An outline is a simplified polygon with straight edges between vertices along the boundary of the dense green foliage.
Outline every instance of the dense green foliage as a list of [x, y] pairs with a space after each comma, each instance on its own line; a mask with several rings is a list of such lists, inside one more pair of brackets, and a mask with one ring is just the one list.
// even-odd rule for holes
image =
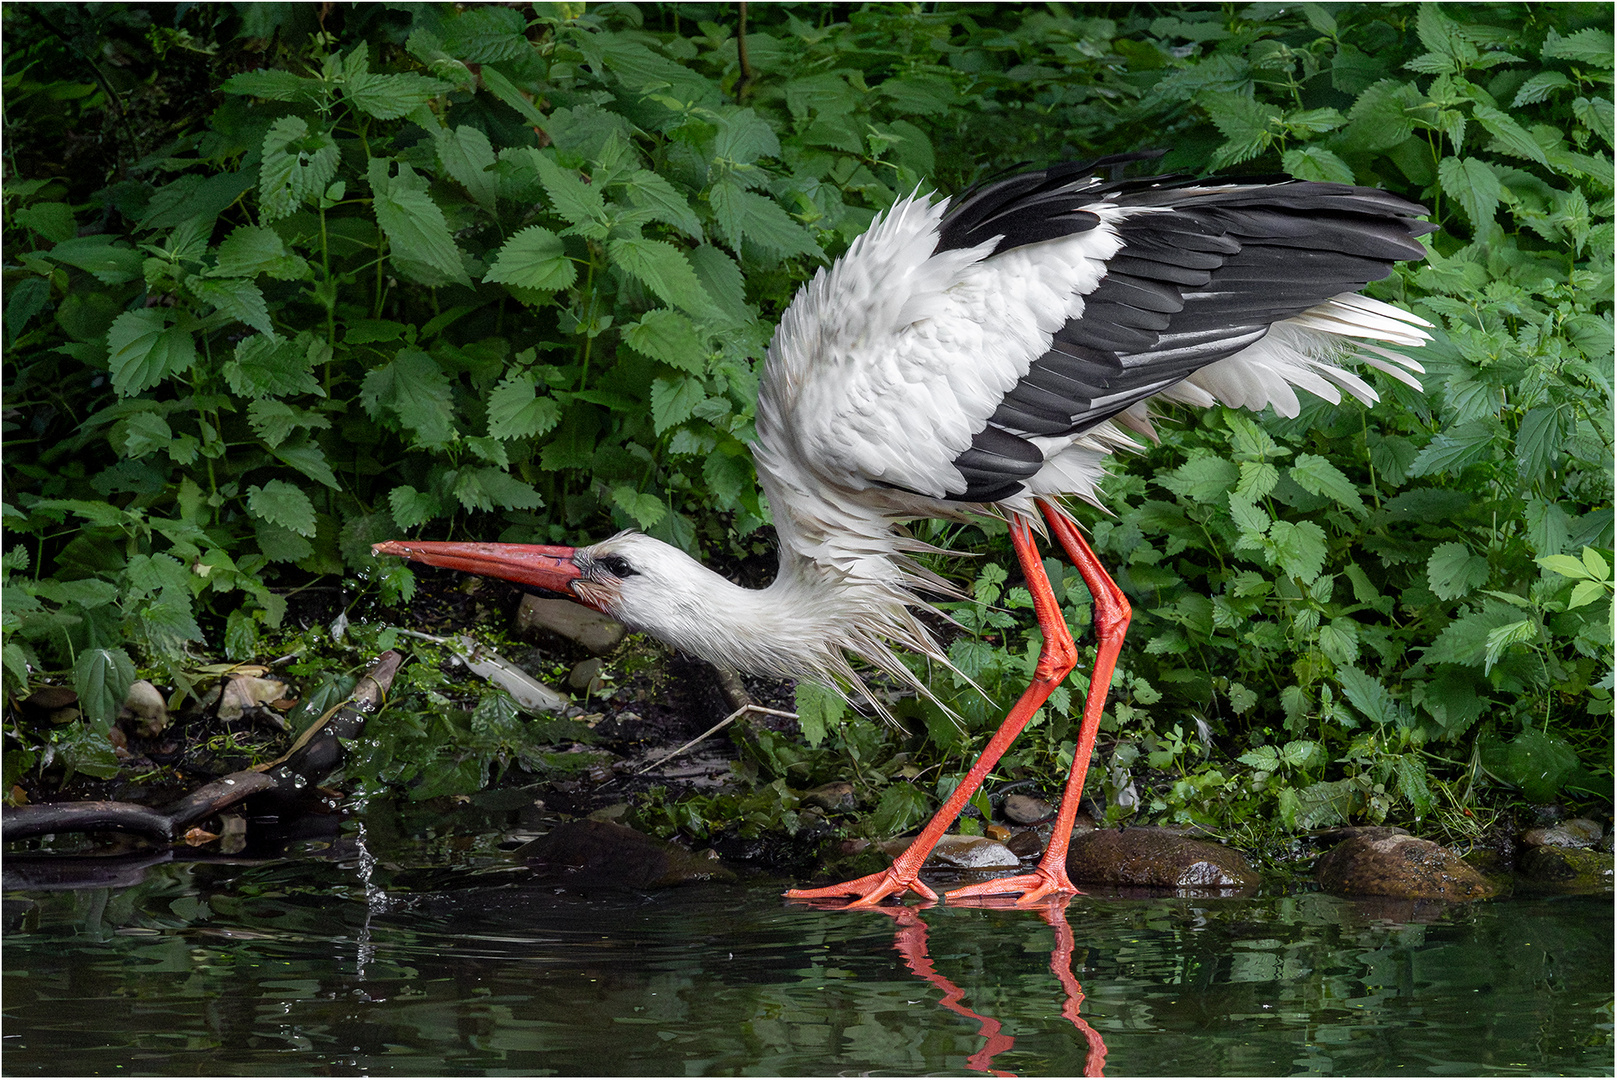
[[[955, 190], [1007, 166], [1167, 145], [1164, 170], [1258, 172], [1379, 185], [1432, 207], [1431, 259], [1371, 289], [1433, 320], [1423, 397], [1385, 379], [1373, 410], [1309, 401], [1296, 421], [1224, 411], [1169, 419], [1159, 445], [1120, 465], [1093, 533], [1137, 610], [1106, 723], [1111, 751], [1093, 772], [1125, 809], [1135, 774], [1163, 775], [1144, 808], [1222, 822], [1259, 810], [1292, 827], [1464, 806], [1488, 776], [1537, 799], [1610, 788], [1612, 559], [1612, 40], [1608, 5], [907, 6], [753, 8], [742, 55], [735, 8], [718, 5], [476, 7], [352, 8], [264, 5], [6, 7], [4, 680], [15, 694], [39, 671], [71, 671], [87, 713], [83, 730], [7, 733], [7, 782], [32, 766], [45, 739], [64, 760], [109, 767], [102, 736], [137, 664], [180, 686], [199, 655], [247, 659], [282, 625], [287, 590], [323, 576], [405, 601], [412, 572], [371, 558], [369, 543], [400, 534], [560, 542], [631, 526], [694, 550], [748, 552], [766, 521], [748, 458], [758, 365], [775, 319], [799, 284], [916, 184]], [[1033, 663], [1026, 593], [993, 561], [974, 565], [976, 603], [961, 605], [952, 659], [1000, 701], [936, 680], [968, 731], [920, 701], [905, 706], [931, 738], [922, 756], [957, 752], [995, 719]], [[759, 805], [706, 807], [669, 827], [778, 823], [789, 788], [874, 758], [887, 735], [805, 691], [806, 749], [749, 742]], [[1050, 772], [1068, 759], [1081, 670], [1004, 768]], [[884, 830], [902, 828], [929, 804], [903, 759], [869, 775]], [[430, 791], [477, 785], [509, 748], [456, 757], [459, 779]], [[991, 529], [938, 527], [957, 547], [1006, 551]], [[68, 150], [98, 129], [103, 168], [68, 167]], [[1063, 591], [1074, 627], [1088, 623], [1083, 584], [1069, 570]]]

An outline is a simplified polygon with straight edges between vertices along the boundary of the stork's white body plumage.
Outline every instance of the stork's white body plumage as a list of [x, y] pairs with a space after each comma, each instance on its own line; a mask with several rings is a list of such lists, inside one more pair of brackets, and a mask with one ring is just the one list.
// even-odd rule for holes
[[[544, 572], [513, 570], [511, 545], [388, 543], [377, 550], [556, 588], [698, 657], [753, 672], [858, 684], [852, 656], [928, 692], [894, 652], [897, 647], [949, 662], [917, 613], [930, 609], [922, 594], [952, 591], [912, 558], [926, 548], [901, 527], [905, 520], [986, 513], [1007, 518], [1047, 641], [1034, 683], [950, 801], [890, 872], [806, 895], [854, 895], [866, 903], [909, 889], [931, 895], [917, 877], [921, 861], [997, 757], [1070, 668], [1076, 655], [1032, 543], [1046, 524], [1081, 570], [1096, 600], [1100, 647], [1075, 764], [1056, 827], [1061, 859], [1129, 606], [1077, 533], [1063, 499], [1094, 501], [1107, 457], [1151, 434], [1154, 401], [1299, 413], [1298, 389], [1337, 402], [1343, 391], [1367, 403], [1377, 394], [1352, 368], [1369, 366], [1418, 387], [1419, 365], [1398, 351], [1426, 341], [1420, 318], [1355, 292], [1401, 259], [1421, 257], [1419, 208], [1376, 191], [1323, 184], [1200, 184], [1171, 180], [1107, 181], [1095, 172], [1129, 158], [1010, 177], [959, 201], [903, 198], [799, 293], [780, 321], [760, 382], [754, 457], [779, 537], [780, 574], [763, 590], [741, 589], [660, 541], [627, 532], [585, 549], [537, 548]], [[1040, 872], [998, 882], [1028, 900], [1071, 889], [1062, 866], [1041, 865]]]

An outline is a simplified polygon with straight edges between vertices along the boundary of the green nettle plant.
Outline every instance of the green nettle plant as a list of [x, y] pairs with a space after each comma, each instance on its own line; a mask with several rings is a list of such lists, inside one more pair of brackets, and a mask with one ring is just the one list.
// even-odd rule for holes
[[[370, 543], [403, 534], [555, 542], [631, 526], [690, 549], [752, 551], [767, 520], [748, 454], [759, 365], [774, 322], [797, 286], [917, 185], [951, 191], [1010, 166], [1166, 145], [1161, 170], [1252, 172], [1382, 186], [1432, 208], [1431, 257], [1369, 290], [1433, 321], [1422, 395], [1384, 379], [1375, 408], [1308, 403], [1294, 421], [1225, 410], [1165, 418], [1160, 443], [1119, 464], [1092, 534], [1136, 608], [1094, 781], [1124, 810], [1228, 824], [1257, 812], [1293, 828], [1463, 807], [1490, 778], [1536, 800], [1610, 789], [1612, 678], [1612, 39], [1606, 5], [1277, 5], [1031, 9], [993, 6], [752, 7], [743, 52], [730, 6], [537, 4], [529, 7], [352, 8], [326, 26], [297, 5], [195, 5], [159, 27], [140, 8], [7, 8], [6, 56], [4, 689], [16, 697], [42, 673], [72, 679], [84, 719], [64, 727], [7, 729], [5, 785], [50, 762], [108, 777], [119, 769], [105, 736], [136, 668], [186, 692], [202, 662], [259, 656], [265, 636], [285, 636], [288, 592], [325, 578], [400, 604], [414, 594], [410, 569], [371, 557]], [[922, 760], [964, 750], [996, 718], [1037, 655], [1023, 590], [993, 561], [979, 564], [950, 659], [994, 701], [941, 671], [932, 680], [964, 725], [926, 702], [900, 706], [926, 740], [893, 765], [894, 738], [812, 689], [799, 693], [808, 749], [756, 736], [741, 768], [756, 793], [653, 814], [662, 829], [797, 828], [794, 789], [850, 761], [884, 831], [903, 829], [946, 787]], [[447, 728], [425, 718], [446, 699], [427, 677], [415, 730], [432, 752], [362, 755], [355, 773], [435, 795], [487, 783], [491, 761], [543, 768], [543, 755], [498, 694]], [[1078, 671], [1002, 769], [1056, 775], [1071, 759], [1069, 708], [1085, 687]], [[204, 57], [209, 85], [192, 117], [140, 126], [164, 57]], [[116, 174], [86, 177], [41, 148], [95, 125], [121, 150]], [[116, 86], [91, 56], [110, 40], [145, 42], [151, 75]], [[1074, 572], [1054, 574], [1075, 629], [1087, 626], [1088, 595]], [[939, 523], [932, 537], [1001, 554], [1002, 538]]]

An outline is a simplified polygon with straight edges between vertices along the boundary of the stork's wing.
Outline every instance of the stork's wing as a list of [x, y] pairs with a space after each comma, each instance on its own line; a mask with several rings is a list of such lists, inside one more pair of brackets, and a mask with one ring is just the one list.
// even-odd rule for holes
[[[1415, 218], [1425, 209], [1380, 191], [1338, 184], [1285, 181], [1269, 184], [1218, 185], [1169, 177], [1098, 185], [1082, 192], [1085, 202], [1104, 201], [1126, 212], [1112, 225], [1123, 244], [1106, 262], [1106, 277], [1084, 297], [1083, 311], [1054, 334], [1050, 347], [1006, 394], [973, 444], [955, 463], [969, 483], [960, 501], [993, 501], [1011, 494], [1043, 465], [1043, 457], [1025, 437], [1079, 434], [1264, 339], [1272, 326], [1390, 274], [1393, 262], [1425, 257], [1417, 239], [1433, 227]], [[1022, 238], [1043, 239], [1072, 217], [1059, 196], [1072, 182], [1066, 168], [994, 183], [964, 201], [943, 222], [941, 247], [978, 243], [985, 233], [1002, 233], [996, 255]], [[1373, 324], [1383, 313], [1367, 300], [1343, 318]]]
[[[853, 504], [871, 501], [857, 492], [883, 489], [964, 502], [992, 502], [1014, 494], [1045, 465], [1055, 438], [1074, 437], [1165, 390], [1191, 400], [1227, 400], [1231, 395], [1192, 389], [1208, 368], [1263, 339], [1272, 327], [1388, 274], [1393, 261], [1422, 257], [1420, 207], [1377, 191], [1330, 183], [1203, 183], [1174, 177], [1113, 181], [1096, 174], [1135, 156], [1012, 176], [966, 195], [951, 212], [914, 198], [899, 201], [829, 272], [821, 271], [782, 317], [760, 388], [756, 458], [772, 502], [818, 503], [834, 491], [848, 492]], [[1225, 374], [1222, 385], [1251, 389], [1241, 404], [1283, 404], [1292, 384], [1330, 390], [1322, 378], [1294, 366], [1277, 373], [1258, 365]], [[842, 530], [849, 506], [834, 512]]]

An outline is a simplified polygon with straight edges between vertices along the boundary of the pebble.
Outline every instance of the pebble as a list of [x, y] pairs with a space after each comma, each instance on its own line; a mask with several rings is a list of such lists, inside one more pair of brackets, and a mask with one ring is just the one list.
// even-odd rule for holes
[[1522, 844], [1529, 847], [1540, 847], [1547, 846], [1581, 848], [1594, 846], [1602, 839], [1603, 831], [1598, 822], [1585, 818], [1573, 818], [1555, 825], [1530, 829], [1523, 833], [1521, 840]]
[[592, 694], [597, 692], [605, 685], [601, 675], [604, 663], [600, 657], [592, 657], [582, 661], [573, 667], [568, 678], [568, 684], [572, 689]]
[[941, 838], [927, 861], [959, 869], [1011, 869], [1020, 867], [1020, 859], [1004, 845], [986, 837], [978, 837], [955, 834], [948, 834]]
[[605, 653], [616, 647], [626, 634], [626, 629], [622, 624], [600, 613], [567, 600], [542, 598], [530, 595], [523, 598], [516, 617], [517, 628], [521, 631], [540, 629], [554, 632], [577, 642], [594, 653]]
[[1004, 800], [1003, 813], [1007, 819], [1017, 824], [1028, 825], [1042, 821], [1050, 817], [1055, 813], [1055, 809], [1051, 804], [1039, 798], [1018, 793], [1009, 796]]
[[803, 806], [819, 807], [830, 812], [851, 811], [857, 808], [856, 790], [851, 782], [839, 781], [826, 784], [803, 793], [799, 800]]

